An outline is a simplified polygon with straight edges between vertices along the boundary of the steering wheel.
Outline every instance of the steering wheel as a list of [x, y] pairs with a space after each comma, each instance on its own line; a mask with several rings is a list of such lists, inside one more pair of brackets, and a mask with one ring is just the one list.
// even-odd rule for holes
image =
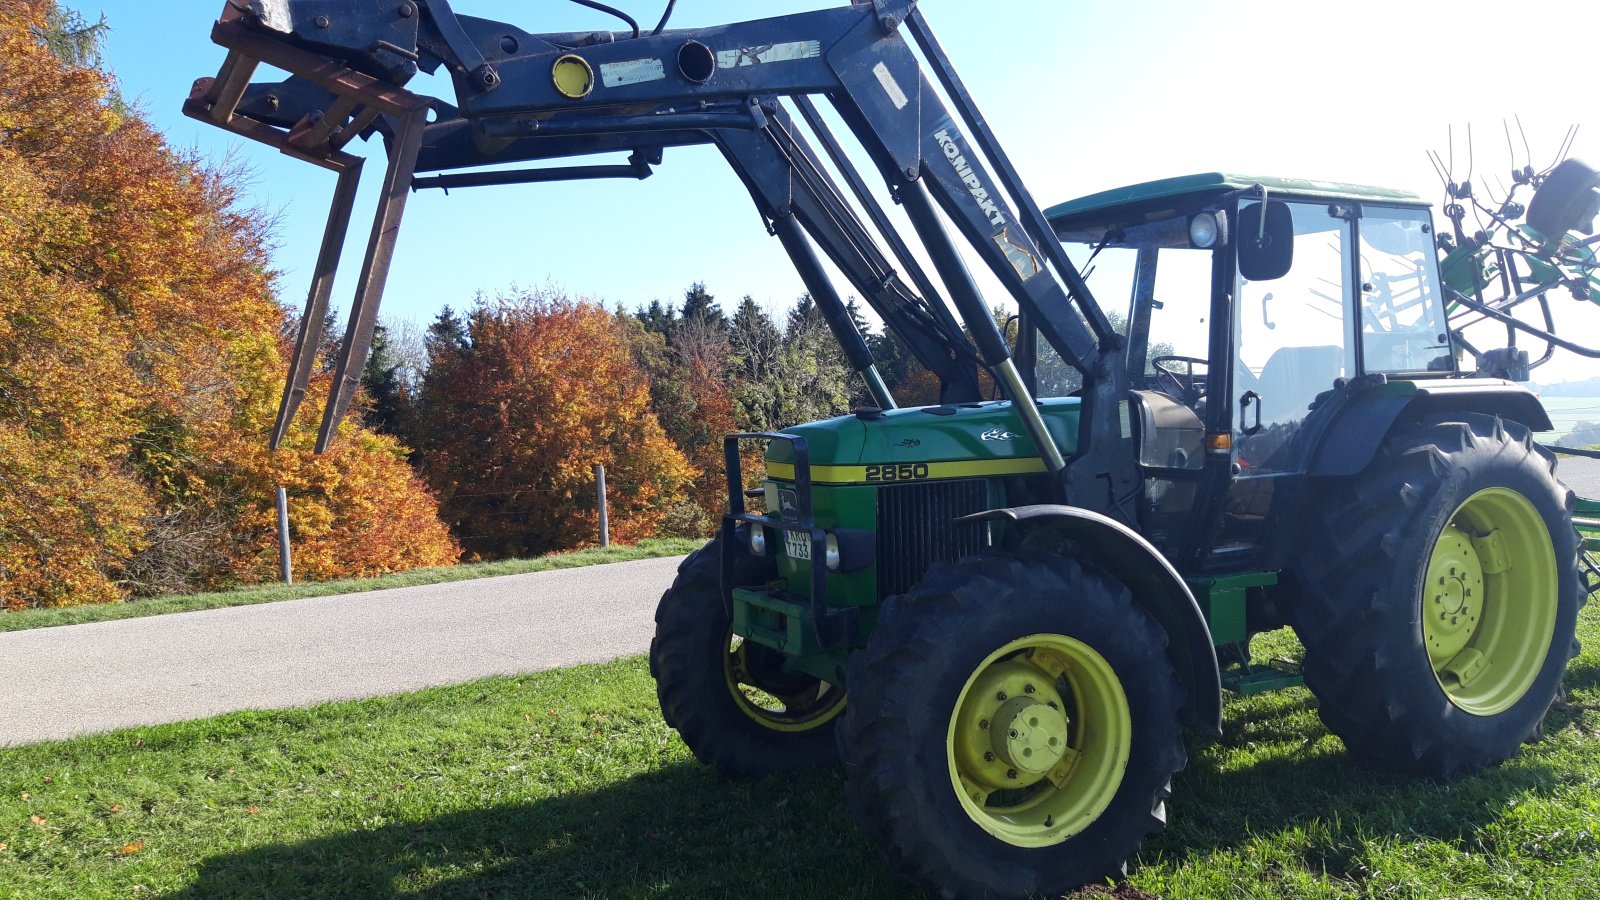
[[[1196, 404], [1204, 396], [1203, 376], [1195, 374], [1195, 366], [1208, 367], [1208, 361], [1200, 358], [1175, 355], [1165, 355], [1152, 358], [1150, 362], [1157, 373], [1159, 382], [1163, 390], [1188, 405]], [[1183, 363], [1187, 371], [1180, 373], [1170, 366], [1175, 363]]]

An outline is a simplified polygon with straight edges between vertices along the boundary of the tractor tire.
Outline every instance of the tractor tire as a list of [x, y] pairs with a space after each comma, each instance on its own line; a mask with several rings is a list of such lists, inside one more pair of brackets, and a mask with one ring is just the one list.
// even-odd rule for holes
[[1146, 836], [1163, 829], [1172, 776], [1187, 763], [1178, 714], [1185, 695], [1164, 651], [1167, 636], [1153, 618], [1134, 604], [1126, 587], [1094, 567], [1045, 552], [985, 553], [934, 565], [916, 588], [886, 601], [868, 645], [849, 660], [851, 702], [844, 721], [846, 792], [854, 815], [894, 870], [945, 898], [1056, 896], [1089, 883], [1119, 876]]
[[1556, 697], [1568, 661], [1577, 651], [1574, 626], [1582, 599], [1578, 539], [1571, 521], [1572, 494], [1556, 480], [1554, 458], [1519, 424], [1473, 414], [1421, 423], [1391, 437], [1364, 474], [1327, 486], [1314, 533], [1306, 542], [1300, 571], [1303, 594], [1290, 619], [1306, 649], [1304, 681], [1320, 700], [1320, 717], [1351, 751], [1390, 768], [1446, 780], [1500, 762], [1539, 735], [1543, 718]]
[[1586, 234], [1593, 232], [1593, 221], [1600, 208], [1600, 195], [1595, 192], [1600, 186], [1600, 172], [1577, 159], [1566, 159], [1549, 173], [1529, 203], [1525, 221], [1549, 241], [1558, 241], [1571, 230]]
[[[831, 765], [835, 760], [834, 726], [845, 705], [844, 691], [809, 676], [783, 671], [783, 654], [735, 637], [720, 586], [720, 537], [689, 556], [680, 566], [677, 578], [660, 600], [649, 658], [663, 717], [679, 734], [697, 758], [727, 777], [758, 777], [819, 765]], [[735, 585], [758, 585], [776, 578], [775, 561], [749, 554], [740, 540], [741, 553], [734, 572]]]

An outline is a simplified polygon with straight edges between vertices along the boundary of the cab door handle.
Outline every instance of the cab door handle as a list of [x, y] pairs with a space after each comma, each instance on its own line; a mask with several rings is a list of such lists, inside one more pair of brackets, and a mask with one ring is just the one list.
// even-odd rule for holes
[[[1246, 435], [1255, 435], [1263, 429], [1261, 408], [1262, 402], [1261, 395], [1253, 390], [1244, 393], [1240, 399], [1240, 412], [1241, 432]], [[1245, 417], [1253, 407], [1255, 415], [1254, 425], [1244, 426]]]

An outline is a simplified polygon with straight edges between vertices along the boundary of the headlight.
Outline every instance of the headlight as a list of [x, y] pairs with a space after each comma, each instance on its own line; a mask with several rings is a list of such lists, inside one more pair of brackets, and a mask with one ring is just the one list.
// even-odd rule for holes
[[825, 560], [828, 570], [836, 571], [840, 568], [841, 560], [838, 538], [832, 532], [825, 534]]
[[1200, 213], [1189, 220], [1189, 238], [1194, 247], [1202, 249], [1209, 249], [1216, 244], [1220, 235], [1220, 227], [1217, 217], [1211, 213]]
[[766, 552], [765, 531], [764, 527], [757, 525], [750, 528], [748, 541], [750, 552], [755, 556], [760, 557], [765, 556]]

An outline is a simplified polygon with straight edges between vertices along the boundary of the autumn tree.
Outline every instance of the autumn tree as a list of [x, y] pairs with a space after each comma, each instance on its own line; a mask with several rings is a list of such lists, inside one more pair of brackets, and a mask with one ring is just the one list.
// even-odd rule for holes
[[[271, 510], [273, 475], [309, 455], [268, 458], [263, 446], [285, 369], [284, 310], [273, 297], [265, 218], [237, 205], [238, 171], [170, 150], [143, 119], [119, 103], [107, 78], [91, 67], [95, 28], [64, 14], [49, 0], [16, 0], [0, 5], [0, 459], [0, 606], [10, 608], [117, 600], [128, 593], [194, 588], [272, 577], [271, 538], [248, 524]], [[432, 500], [416, 481], [385, 465], [394, 452], [380, 443], [352, 439], [342, 456], [319, 460], [338, 482], [337, 498], [305, 498], [296, 516], [315, 517], [362, 497], [386, 496], [419, 510], [410, 534], [385, 537], [361, 528], [329, 528], [329, 556], [340, 560], [326, 569], [338, 575], [454, 560], [455, 548], [432, 513]]]
[[894, 331], [886, 330], [880, 333], [869, 334], [866, 339], [880, 373], [897, 402], [904, 406], [923, 406], [939, 404], [941, 397], [941, 385], [938, 377], [918, 360], [904, 341]]
[[587, 545], [597, 538], [597, 511], [593, 496], [593, 465], [607, 466], [612, 535], [623, 542], [650, 536], [668, 509], [682, 500], [695, 471], [664, 433], [652, 410], [649, 383], [616, 319], [596, 304], [547, 291], [515, 294], [481, 302], [468, 319], [464, 342], [439, 341], [421, 391], [423, 426], [431, 440], [425, 463], [429, 480], [444, 498], [444, 513], [469, 551], [488, 557], [522, 556]]
[[690, 498], [702, 513], [695, 531], [707, 537], [727, 507], [727, 488], [725, 476], [724, 438], [738, 429], [730, 373], [730, 353], [729, 336], [719, 314], [715, 317], [708, 315], [685, 315], [670, 341], [671, 356], [676, 365], [675, 380], [680, 382], [689, 407], [671, 421], [663, 420], [673, 441], [700, 474], [689, 489]]

